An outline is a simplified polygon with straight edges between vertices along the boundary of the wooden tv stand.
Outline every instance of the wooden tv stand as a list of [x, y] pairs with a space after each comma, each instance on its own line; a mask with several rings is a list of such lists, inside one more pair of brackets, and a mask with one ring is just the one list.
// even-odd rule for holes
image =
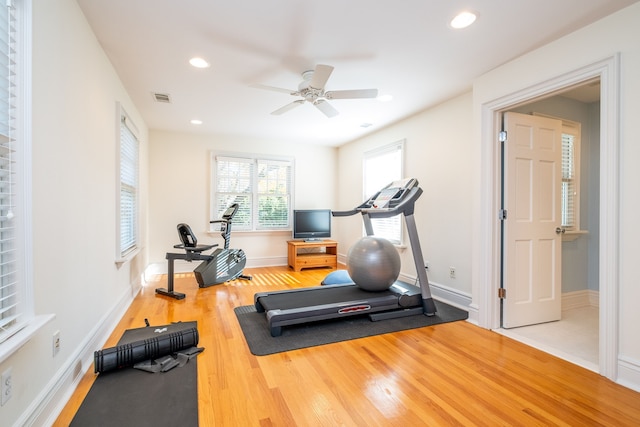
[[[299, 272], [303, 268], [326, 267], [337, 268], [337, 242], [332, 240], [309, 241], [297, 240], [288, 240], [288, 264], [294, 271]], [[326, 252], [298, 252], [302, 249], [317, 248], [324, 247]]]

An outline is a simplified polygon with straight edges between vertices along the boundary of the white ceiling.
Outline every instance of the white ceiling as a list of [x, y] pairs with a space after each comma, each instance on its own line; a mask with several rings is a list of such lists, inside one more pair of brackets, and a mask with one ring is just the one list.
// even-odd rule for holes
[[[244, 136], [276, 141], [336, 145], [355, 139], [471, 89], [474, 78], [512, 59], [637, 1], [633, 0], [547, 0], [525, 1], [501, 0], [376, 0], [323, 0], [249, 0], [227, 1], [197, 0], [77, 0], [89, 23], [150, 129]], [[302, 72], [314, 68], [317, 63], [336, 67], [326, 86], [327, 90], [378, 88], [380, 95], [393, 95], [392, 102], [381, 102], [375, 99], [331, 100], [332, 104], [341, 114], [329, 119], [308, 103], [283, 115], [273, 116], [271, 112], [297, 99], [288, 94], [253, 88], [252, 83], [296, 90]], [[466, 9], [474, 10], [479, 16], [475, 24], [465, 30], [452, 30], [447, 23], [455, 14]], [[211, 68], [197, 69], [189, 66], [188, 59], [198, 55], [211, 63]], [[153, 93], [169, 94], [171, 103], [157, 103]], [[189, 124], [194, 117], [203, 120], [202, 126]], [[367, 129], [360, 126], [364, 123], [372, 123]]]

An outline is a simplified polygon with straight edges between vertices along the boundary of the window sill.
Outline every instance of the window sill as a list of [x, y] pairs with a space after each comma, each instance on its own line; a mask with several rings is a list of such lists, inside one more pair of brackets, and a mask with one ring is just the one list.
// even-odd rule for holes
[[123, 264], [131, 260], [140, 253], [141, 249], [139, 248], [135, 248], [135, 249], [130, 251], [123, 257], [115, 260], [115, 262], [118, 266], [118, 268]]
[[576, 230], [572, 231], [567, 231], [563, 234], [562, 239], [563, 242], [569, 242], [577, 240], [580, 237], [588, 234], [588, 230]]
[[24, 327], [9, 338], [0, 345], [0, 364], [2, 363], [31, 339], [42, 327], [55, 318], [55, 314], [48, 314], [46, 315], [42, 315], [36, 316], [24, 325]]

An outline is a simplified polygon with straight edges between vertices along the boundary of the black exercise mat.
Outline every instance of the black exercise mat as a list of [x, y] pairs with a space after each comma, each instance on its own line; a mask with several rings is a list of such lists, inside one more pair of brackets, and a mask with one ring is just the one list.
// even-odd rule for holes
[[365, 315], [282, 327], [282, 336], [272, 337], [267, 322], [265, 313], [257, 313], [254, 305], [238, 307], [234, 309], [247, 343], [252, 354], [260, 356], [292, 350], [382, 334], [467, 319], [469, 313], [442, 302], [435, 301], [437, 312], [434, 316], [417, 315], [401, 318], [377, 321], [373, 322]]
[[[149, 426], [157, 427], [164, 426], [198, 426], [197, 363], [197, 356], [181, 367], [177, 367], [167, 372], [157, 373], [146, 372], [132, 367], [100, 373], [85, 398], [70, 425], [74, 427], [90, 426], [95, 427], [115, 426], [119, 427], [134, 426], [138, 427]], [[126, 331], [118, 343], [120, 345], [157, 336], [156, 327], [145, 327]], [[196, 326], [196, 322], [182, 322], [171, 325], [173, 331], [181, 328], [190, 329]]]

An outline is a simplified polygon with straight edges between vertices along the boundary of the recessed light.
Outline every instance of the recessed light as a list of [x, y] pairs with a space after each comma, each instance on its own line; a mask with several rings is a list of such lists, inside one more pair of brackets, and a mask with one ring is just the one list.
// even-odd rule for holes
[[452, 28], [457, 29], [462, 29], [467, 27], [474, 23], [477, 17], [477, 15], [469, 11], [465, 11], [460, 13], [451, 20], [450, 24]]
[[192, 124], [196, 125], [200, 125], [204, 122], [201, 120], [197, 119], [193, 119], [189, 122]]
[[208, 68], [210, 65], [207, 61], [202, 58], [198, 57], [194, 57], [189, 60], [189, 63], [193, 66], [197, 68]]
[[381, 95], [377, 97], [377, 100], [381, 102], [389, 102], [393, 99], [392, 95], [387, 94], [385, 95]]

